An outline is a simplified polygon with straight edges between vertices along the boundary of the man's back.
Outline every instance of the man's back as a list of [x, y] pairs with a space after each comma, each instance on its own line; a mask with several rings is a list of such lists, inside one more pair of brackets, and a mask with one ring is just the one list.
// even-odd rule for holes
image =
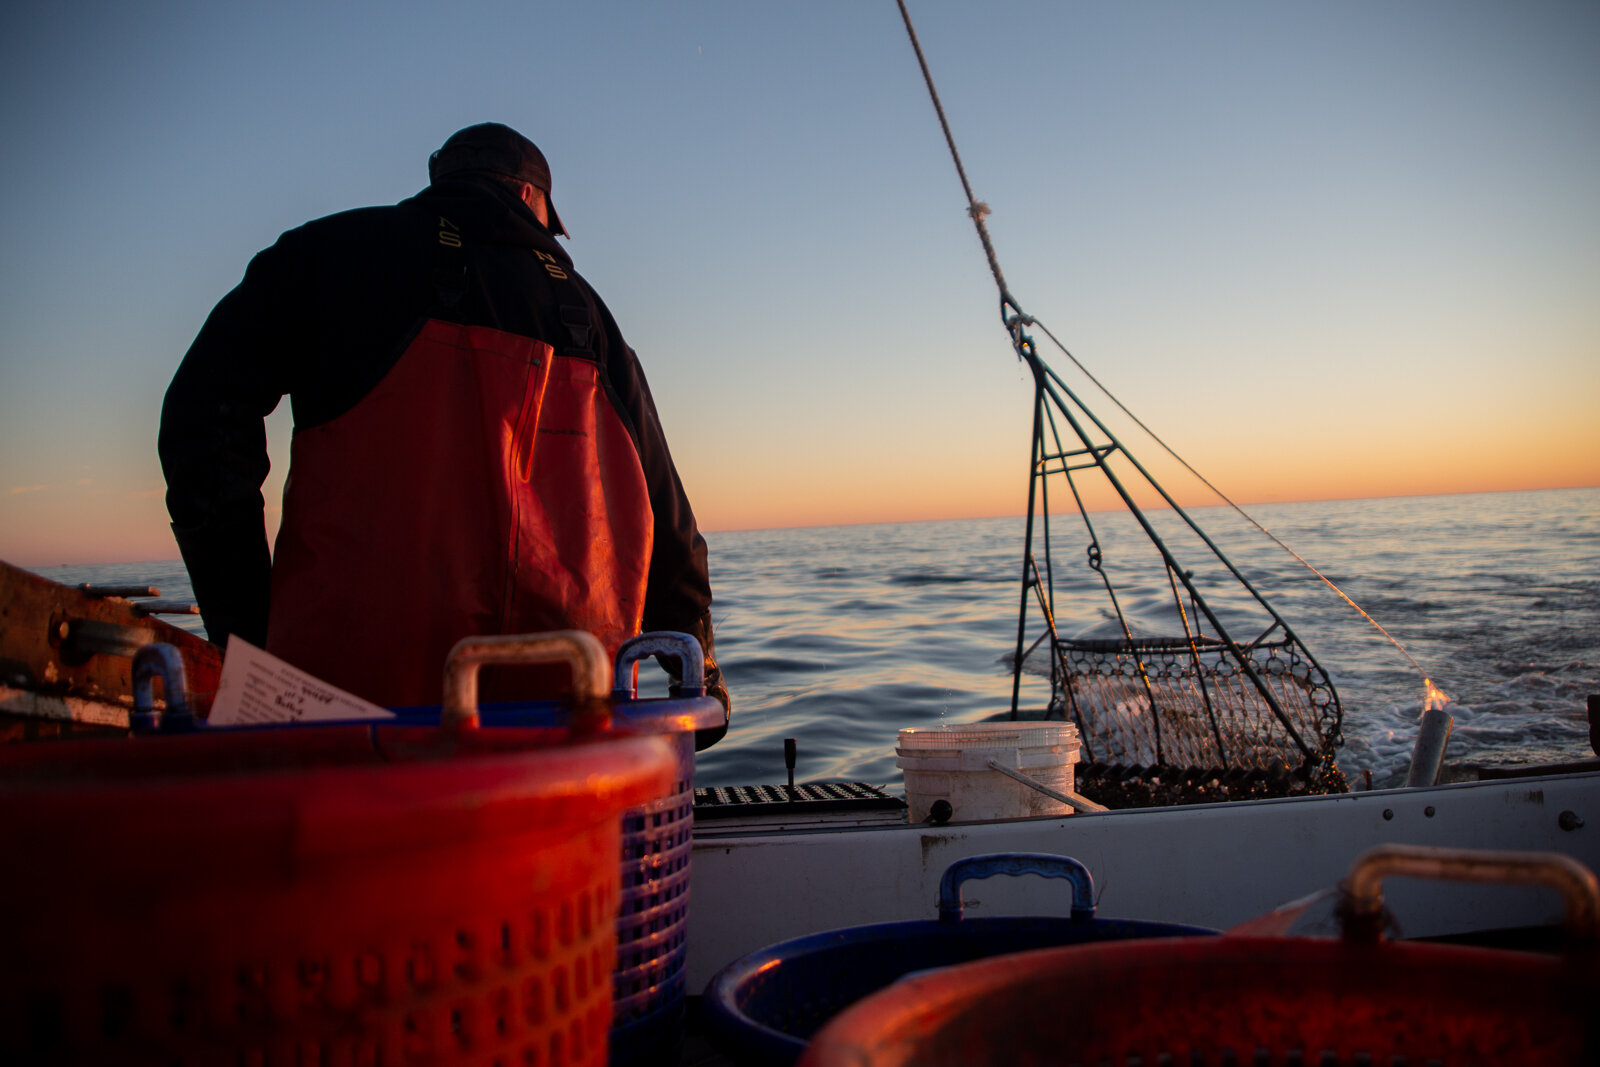
[[[609, 314], [547, 230], [505, 182], [473, 172], [441, 178], [412, 201], [332, 215], [289, 232], [254, 260], [241, 285], [218, 305], [176, 375], [164, 408], [161, 446], [174, 525], [212, 636], [234, 631], [337, 683], [385, 704], [432, 702], [444, 649], [463, 633], [513, 632], [573, 625], [596, 629], [611, 646], [641, 626], [710, 635], [705, 548], [670, 457], [642, 371]], [[261, 419], [288, 392], [296, 416], [294, 452], [271, 587], [270, 627], [259, 487], [266, 471]]]

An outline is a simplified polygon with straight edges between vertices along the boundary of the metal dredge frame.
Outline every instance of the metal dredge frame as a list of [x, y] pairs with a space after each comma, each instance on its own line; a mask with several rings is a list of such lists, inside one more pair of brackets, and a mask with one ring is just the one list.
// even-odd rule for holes
[[[1021, 680], [1028, 654], [1049, 640], [1051, 697], [1046, 714], [1069, 714], [1077, 725], [1088, 762], [1129, 766], [1290, 771], [1319, 792], [1343, 788], [1333, 755], [1340, 741], [1341, 706], [1330, 679], [1284, 619], [1108, 428], [1040, 358], [1024, 326], [1035, 324], [1004, 299], [1002, 313], [1018, 355], [1033, 371], [1035, 386], [1033, 441], [1011, 713], [1017, 719]], [[1074, 475], [1096, 470], [1118, 495], [1160, 557], [1184, 633], [1180, 638], [1135, 636], [1105, 568], [1100, 541]], [[1050, 541], [1050, 476], [1064, 476], [1088, 535], [1088, 566], [1101, 578], [1123, 638], [1074, 641], [1061, 636], [1055, 624], [1053, 560]], [[1199, 539], [1270, 618], [1267, 627], [1243, 644], [1231, 635], [1108, 461], [1119, 453]], [[1030, 592], [1046, 630], [1025, 650]], [[1059, 418], [1068, 425], [1079, 447], [1064, 445]], [[1041, 526], [1041, 555], [1035, 556], [1036, 524]]]

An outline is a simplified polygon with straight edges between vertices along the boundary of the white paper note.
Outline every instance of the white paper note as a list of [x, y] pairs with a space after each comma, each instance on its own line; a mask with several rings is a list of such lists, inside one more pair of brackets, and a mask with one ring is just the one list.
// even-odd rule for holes
[[230, 634], [215, 700], [207, 721], [215, 726], [359, 719], [393, 718], [390, 711], [328, 684], [241, 639]]

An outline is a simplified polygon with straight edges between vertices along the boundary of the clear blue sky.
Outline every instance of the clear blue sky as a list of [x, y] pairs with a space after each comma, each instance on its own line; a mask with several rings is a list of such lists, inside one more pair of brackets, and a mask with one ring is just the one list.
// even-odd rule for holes
[[[0, 557], [31, 564], [172, 556], [153, 445], [161, 395], [188, 342], [254, 253], [306, 218], [406, 197], [424, 186], [426, 155], [457, 127], [489, 119], [516, 125], [546, 150], [577, 266], [601, 290], [645, 364], [684, 478], [708, 528], [1019, 512], [1023, 504], [1030, 390], [998, 324], [994, 291], [893, 0], [809, 3], [9, 4], [0, 16], [3, 242], [0, 265]], [[1014, 294], [1156, 430], [1237, 498], [1258, 500], [1600, 483], [1600, 4], [1591, 2], [921, 3], [911, 9]], [[288, 433], [287, 403], [273, 420], [275, 505]]]

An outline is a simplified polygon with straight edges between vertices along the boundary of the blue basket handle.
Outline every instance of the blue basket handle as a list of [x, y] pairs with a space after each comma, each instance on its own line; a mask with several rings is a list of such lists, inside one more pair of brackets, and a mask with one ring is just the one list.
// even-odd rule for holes
[[652, 655], [670, 656], [678, 661], [682, 680], [678, 687], [678, 695], [685, 697], [705, 696], [704, 655], [698, 640], [688, 633], [673, 631], [653, 631], [638, 635], [624, 642], [618, 651], [613, 672], [613, 700], [635, 700], [637, 691], [633, 681], [633, 667], [639, 660]]
[[[186, 675], [181, 655], [176, 647], [168, 643], [158, 642], [141, 646], [133, 657], [133, 708], [130, 714], [130, 726], [135, 732], [174, 731], [194, 728], [195, 720], [186, 698]], [[158, 675], [162, 677], [167, 714], [163, 715], [154, 707], [153, 680]]]
[[999, 875], [1013, 875], [1036, 874], [1044, 877], [1066, 879], [1072, 883], [1073, 903], [1071, 915], [1074, 920], [1090, 920], [1095, 914], [1093, 880], [1087, 868], [1077, 860], [1063, 856], [1033, 853], [1003, 853], [972, 856], [959, 860], [947, 868], [940, 882], [939, 922], [950, 924], [961, 920], [964, 907], [961, 892], [962, 882]]

